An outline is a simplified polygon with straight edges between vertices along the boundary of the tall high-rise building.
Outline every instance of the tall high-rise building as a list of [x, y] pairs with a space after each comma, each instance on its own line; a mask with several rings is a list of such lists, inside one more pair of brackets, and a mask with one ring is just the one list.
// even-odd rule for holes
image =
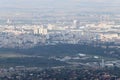
[[78, 20], [73, 20], [73, 28], [79, 28], [79, 24]]
[[105, 63], [104, 59], [102, 59], [101, 66], [101, 67], [105, 67]]
[[6, 23], [9, 24], [11, 24], [11, 22], [9, 18]]

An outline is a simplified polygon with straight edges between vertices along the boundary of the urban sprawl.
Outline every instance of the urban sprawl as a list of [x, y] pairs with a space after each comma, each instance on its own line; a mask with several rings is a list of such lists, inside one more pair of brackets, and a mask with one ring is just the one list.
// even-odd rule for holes
[[61, 43], [74, 44], [80, 44], [85, 42], [86, 43], [90, 43], [94, 41], [95, 42], [114, 42], [116, 44], [120, 44], [120, 25], [112, 22], [106, 22], [92, 23], [88, 23], [84, 24], [80, 23], [81, 22], [77, 20], [73, 20], [71, 23], [71, 25], [60, 25], [54, 24], [36, 25], [12, 25], [10, 20], [8, 18], [6, 25], [0, 25], [0, 47], [7, 48], [16, 48], [14, 47], [23, 48], [28, 48], [33, 47], [37, 45], [53, 45]]

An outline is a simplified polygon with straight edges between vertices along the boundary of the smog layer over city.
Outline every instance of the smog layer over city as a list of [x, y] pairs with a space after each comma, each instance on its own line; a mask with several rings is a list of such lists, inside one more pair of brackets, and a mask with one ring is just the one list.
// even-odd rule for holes
[[0, 0], [0, 80], [120, 80], [120, 0]]

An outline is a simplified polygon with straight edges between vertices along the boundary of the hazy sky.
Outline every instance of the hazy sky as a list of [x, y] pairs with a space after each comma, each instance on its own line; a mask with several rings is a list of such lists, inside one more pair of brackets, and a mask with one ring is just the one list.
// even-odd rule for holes
[[70, 7], [71, 6], [82, 5], [87, 7], [92, 6], [96, 6], [96, 4], [99, 6], [103, 6], [101, 5], [106, 6], [104, 5], [109, 6], [119, 6], [120, 2], [120, 0], [0, 0], [0, 7], [29, 7], [33, 8], [46, 7], [52, 6], [53, 7], [57, 7], [55, 6], [60, 7], [65, 6]]
[[94, 9], [99, 10], [105, 9], [103, 10], [109, 10], [120, 11], [120, 0], [0, 0], [0, 8], [8, 7], [17, 8], [42, 8], [40, 7], [45, 8], [66, 8], [64, 9], [73, 8], [78, 8], [85, 9], [83, 8], [87, 9], [96, 10]]

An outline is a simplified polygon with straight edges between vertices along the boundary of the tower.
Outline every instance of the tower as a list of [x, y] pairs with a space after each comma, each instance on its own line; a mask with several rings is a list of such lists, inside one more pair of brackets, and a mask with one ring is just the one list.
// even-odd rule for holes
[[11, 24], [10, 18], [9, 20], [8, 18], [6, 23], [8, 24]]
[[74, 20], [73, 23], [73, 27], [76, 28], [77, 24], [77, 20]]
[[101, 66], [103, 69], [105, 67], [105, 63], [104, 59], [102, 59]]

